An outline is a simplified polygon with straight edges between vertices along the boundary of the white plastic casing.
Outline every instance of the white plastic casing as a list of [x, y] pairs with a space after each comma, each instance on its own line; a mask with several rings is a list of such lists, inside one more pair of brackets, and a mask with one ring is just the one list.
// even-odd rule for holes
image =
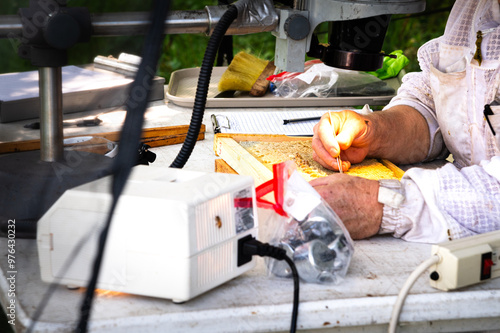
[[430, 285], [435, 288], [447, 291], [486, 281], [500, 276], [500, 231], [496, 231], [482, 234], [432, 246], [432, 255], [437, 254], [440, 258], [439, 262], [431, 267]]
[[[97, 288], [170, 299], [176, 302], [186, 301], [227, 281], [255, 267], [255, 259], [241, 266], [237, 266], [237, 240], [251, 234], [256, 238], [258, 225], [256, 209], [254, 182], [252, 177], [218, 173], [203, 173], [170, 168], [157, 168], [150, 166], [137, 166], [133, 170], [118, 204], [113, 217]], [[86, 287], [97, 248], [98, 237], [107, 217], [111, 200], [111, 177], [106, 177], [67, 191], [38, 222], [37, 239], [42, 281]], [[244, 202], [242, 207], [235, 202]]]

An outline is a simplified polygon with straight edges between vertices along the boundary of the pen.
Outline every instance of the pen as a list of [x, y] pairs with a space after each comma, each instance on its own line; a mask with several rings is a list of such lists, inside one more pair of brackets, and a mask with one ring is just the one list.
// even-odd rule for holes
[[299, 122], [315, 120], [319, 120], [321, 117], [322, 116], [318, 116], [316, 117], [311, 117], [301, 118], [287, 119], [283, 119], [283, 124], [285, 125], [289, 123]]
[[[321, 119], [321, 116], [317, 116], [313, 117], [297, 118], [287, 119], [283, 119], [283, 125], [290, 124], [288, 123], [303, 122], [308, 121], [317, 120]], [[365, 104], [362, 109], [361, 112], [363, 114], [371, 113], [372, 112], [368, 104]]]
[[[97, 115], [97, 117], [90, 119], [75, 120], [71, 120], [63, 121], [63, 126], [67, 127], [75, 125], [79, 127], [88, 127], [101, 125], [102, 121]], [[40, 122], [34, 122], [32, 123], [26, 124], [25, 123], [24, 128], [33, 129], [40, 129]]]

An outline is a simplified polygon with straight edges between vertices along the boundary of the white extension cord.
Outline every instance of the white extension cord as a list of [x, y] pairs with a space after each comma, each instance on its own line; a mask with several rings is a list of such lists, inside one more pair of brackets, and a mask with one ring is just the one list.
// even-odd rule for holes
[[430, 276], [430, 285], [435, 288], [445, 291], [452, 290], [483, 282], [500, 277], [500, 230], [477, 235], [435, 245], [432, 246], [431, 253], [431, 257], [419, 265], [411, 274], [401, 289], [394, 305], [390, 320], [388, 332], [392, 333], [396, 332], [400, 314], [406, 297], [409, 291], [420, 275], [431, 267], [432, 273]]
[[388, 333], [395, 333], [398, 325], [399, 318], [404, 302], [409, 291], [416, 281], [420, 275], [433, 265], [437, 263], [440, 259], [438, 255], [434, 255], [419, 265], [410, 275], [401, 289], [396, 300], [390, 319]]

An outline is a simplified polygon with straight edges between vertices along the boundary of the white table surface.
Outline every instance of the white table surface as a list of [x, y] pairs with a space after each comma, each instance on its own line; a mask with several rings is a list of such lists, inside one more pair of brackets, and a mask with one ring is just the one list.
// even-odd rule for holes
[[[184, 304], [173, 304], [170, 300], [122, 294], [100, 293], [95, 299], [90, 327], [91, 332], [280, 332], [289, 330], [292, 306], [293, 284], [291, 280], [268, 277], [262, 258], [258, 258], [258, 263], [256, 268]], [[411, 272], [430, 255], [430, 245], [407, 242], [387, 236], [378, 236], [370, 239], [355, 242], [355, 251], [346, 279], [337, 285], [301, 284], [298, 329], [302, 330], [328, 332], [385, 332], [396, 296]], [[428, 277], [425, 273], [417, 280], [406, 300], [400, 319], [402, 332], [452, 332], [500, 330], [500, 279], [451, 292], [443, 292], [429, 287]], [[36, 244], [34, 240], [16, 239], [16, 262], [17, 268], [16, 291], [16, 329], [21, 333], [39, 307], [48, 285], [40, 280]], [[36, 332], [69, 332], [76, 324], [83, 290], [69, 290], [63, 286], [59, 286], [43, 309], [43, 313], [35, 328]], [[185, 168], [210, 172], [214, 171], [213, 132], [209, 116], [213, 110], [207, 110], [205, 114], [206, 135], [204, 140], [198, 142]], [[172, 105], [156, 104], [148, 110], [146, 127], [188, 124], [192, 110]], [[24, 130], [21, 126], [29, 121], [0, 125], [0, 142], [36, 138], [37, 131]], [[7, 240], [0, 237], [0, 269], [0, 300], [5, 310], [8, 301], [7, 264]], [[168, 166], [174, 159], [181, 145], [151, 149], [158, 155], [152, 166]], [[107, 131], [119, 130], [120, 111], [101, 116]], [[103, 126], [92, 128], [65, 128], [65, 135], [74, 135], [104, 132]], [[261, 227], [265, 219], [259, 216]]]

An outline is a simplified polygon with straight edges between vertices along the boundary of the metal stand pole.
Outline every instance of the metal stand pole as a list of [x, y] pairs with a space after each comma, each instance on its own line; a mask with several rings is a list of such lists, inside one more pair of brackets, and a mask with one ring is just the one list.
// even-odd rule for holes
[[62, 90], [62, 72], [61, 67], [39, 67], [40, 115], [40, 152], [36, 151], [19, 152], [0, 156], [0, 183], [2, 187], [0, 194], [0, 203], [10, 203], [0, 208], [0, 233], [6, 233], [9, 220], [16, 219], [16, 237], [27, 238], [36, 238], [36, 222], [55, 202], [66, 190], [108, 175], [112, 172], [113, 160], [103, 155], [90, 153], [82, 155], [75, 151], [64, 154], [63, 143]]
[[47, 162], [54, 162], [63, 160], [63, 129], [62, 106], [62, 73], [60, 67], [53, 68], [51, 67], [41, 67], [39, 70], [39, 85], [41, 109], [40, 118], [40, 140], [41, 160]]

